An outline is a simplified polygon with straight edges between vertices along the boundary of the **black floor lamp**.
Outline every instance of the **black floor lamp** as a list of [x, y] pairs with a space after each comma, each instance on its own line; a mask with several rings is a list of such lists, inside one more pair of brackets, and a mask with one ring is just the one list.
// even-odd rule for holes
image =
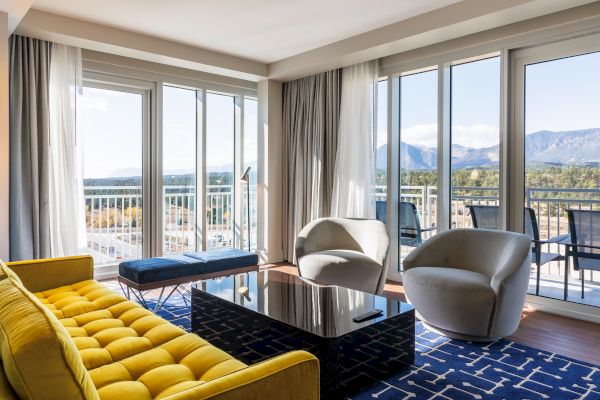
[[248, 251], [252, 250], [251, 249], [250, 226], [250, 194], [249, 181], [250, 179], [249, 174], [251, 169], [250, 165], [244, 173], [240, 180], [241, 182], [245, 182], [246, 184], [247, 209], [246, 211], [247, 213], [247, 233], [248, 247]]

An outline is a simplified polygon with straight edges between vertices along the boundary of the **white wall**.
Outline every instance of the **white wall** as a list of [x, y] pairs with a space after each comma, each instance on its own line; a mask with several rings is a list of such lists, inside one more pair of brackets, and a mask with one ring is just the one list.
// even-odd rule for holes
[[8, 40], [9, 35], [8, 26], [8, 14], [4, 12], [0, 12], [0, 258], [4, 260], [9, 260], [9, 71], [9, 63]]
[[282, 156], [283, 152], [282, 129], [282, 83], [277, 81], [269, 80], [258, 81], [258, 120], [259, 124], [258, 137], [259, 158], [258, 163], [258, 187], [257, 191], [258, 207], [258, 251], [261, 263], [270, 263], [283, 261], [282, 220], [282, 179], [283, 161]]

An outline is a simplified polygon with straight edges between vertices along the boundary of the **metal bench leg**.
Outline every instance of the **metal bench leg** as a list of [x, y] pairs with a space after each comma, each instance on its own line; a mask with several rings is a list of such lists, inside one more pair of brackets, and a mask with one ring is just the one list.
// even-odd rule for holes
[[121, 282], [118, 282], [119, 285], [123, 293], [129, 301], [130, 299], [129, 285], [128, 287], [127, 285], [125, 290], [122, 285]]
[[140, 293], [138, 295], [135, 290], [131, 290], [131, 291], [137, 299], [138, 301], [144, 308], [149, 309], [148, 305], [141, 291], [137, 291]]
[[164, 299], [161, 304], [161, 300], [165, 287], [162, 288], [160, 296], [154, 309], [154, 312], [158, 312], [164, 305], [175, 291], [178, 290], [178, 289], [180, 285], [175, 285], [171, 291]]
[[177, 290], [182, 297], [185, 305], [187, 306], [189, 304], [187, 299], [186, 296], [189, 293], [191, 293], [190, 290], [193, 283], [189, 283], [184, 287], [179, 287]]

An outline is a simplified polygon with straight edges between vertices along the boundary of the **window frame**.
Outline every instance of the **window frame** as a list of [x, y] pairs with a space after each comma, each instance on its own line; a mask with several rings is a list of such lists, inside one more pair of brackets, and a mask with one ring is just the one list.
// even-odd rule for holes
[[[110, 77], [97, 73], [83, 70], [82, 87], [86, 87], [98, 89], [137, 94], [142, 96], [142, 202], [149, 205], [148, 211], [142, 213], [142, 257], [149, 257], [153, 250], [152, 245], [153, 230], [152, 209], [153, 198], [152, 193], [150, 150], [151, 146], [153, 129], [152, 122], [152, 99], [155, 88], [154, 85], [144, 81], [119, 77]], [[98, 267], [104, 272], [112, 271], [113, 264], [109, 264]]]

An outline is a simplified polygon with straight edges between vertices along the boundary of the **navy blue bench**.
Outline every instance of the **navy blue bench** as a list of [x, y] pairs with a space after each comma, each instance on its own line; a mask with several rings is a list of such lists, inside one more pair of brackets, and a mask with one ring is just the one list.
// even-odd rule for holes
[[[190, 252], [178, 255], [173, 255], [144, 259], [126, 261], [119, 263], [119, 275], [118, 280], [121, 287], [126, 286], [123, 290], [130, 299], [130, 289], [134, 289], [133, 293], [140, 302], [147, 308], [147, 304], [142, 292], [153, 289], [162, 288], [161, 292], [155, 308], [156, 311], [167, 301], [170, 296], [184, 284], [201, 280], [258, 270], [258, 256], [254, 253], [237, 249], [226, 248], [199, 252]], [[165, 288], [173, 286], [172, 290], [161, 303]]]

